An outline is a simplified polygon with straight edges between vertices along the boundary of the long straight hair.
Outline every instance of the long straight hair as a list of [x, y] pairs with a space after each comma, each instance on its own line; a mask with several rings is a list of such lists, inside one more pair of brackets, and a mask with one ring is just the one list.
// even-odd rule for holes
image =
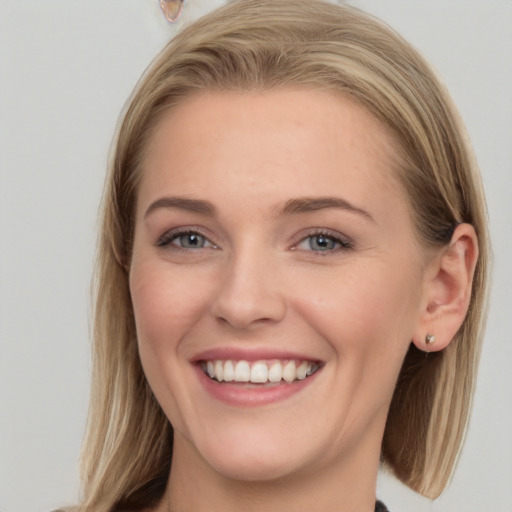
[[229, 4], [187, 27], [163, 49], [138, 85], [120, 125], [105, 186], [95, 281], [94, 354], [91, 398], [87, 432], [83, 448], [83, 500], [78, 510], [95, 512], [138, 509], [156, 504], [164, 492], [172, 455], [172, 428], [149, 388], [140, 363], [128, 279], [134, 228], [134, 213], [143, 157], [153, 130], [163, 115], [184, 98], [200, 91], [261, 90], [297, 85], [315, 89], [336, 90], [355, 98], [390, 128], [398, 140], [400, 165], [396, 171], [411, 204], [418, 239], [425, 247], [447, 245], [455, 226], [463, 221], [473, 225], [479, 238], [479, 255], [467, 318], [446, 350], [426, 356], [411, 344], [398, 379], [387, 422], [382, 448], [382, 459], [405, 484], [428, 497], [436, 497], [443, 490], [453, 470], [468, 421], [484, 320], [489, 253], [485, 202], [477, 167], [463, 127], [446, 91], [417, 52], [389, 27], [356, 9], [315, 0], [246, 0]]

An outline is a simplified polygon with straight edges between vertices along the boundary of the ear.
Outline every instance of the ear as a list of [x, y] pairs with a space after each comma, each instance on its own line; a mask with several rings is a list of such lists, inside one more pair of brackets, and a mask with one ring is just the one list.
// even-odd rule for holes
[[412, 342], [422, 351], [438, 351], [444, 349], [451, 341], [464, 321], [470, 302], [474, 271], [478, 257], [478, 240], [473, 226], [469, 224], [459, 224], [454, 231], [450, 244], [439, 251], [429, 262], [426, 267], [419, 326]]

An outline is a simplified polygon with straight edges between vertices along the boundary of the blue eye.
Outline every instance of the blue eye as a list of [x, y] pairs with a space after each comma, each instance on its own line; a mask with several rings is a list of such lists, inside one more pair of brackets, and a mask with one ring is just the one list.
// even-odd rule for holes
[[317, 251], [326, 251], [335, 249], [337, 244], [335, 240], [331, 237], [323, 235], [316, 235], [314, 236], [308, 237], [308, 242], [310, 249]]
[[301, 250], [319, 252], [335, 252], [339, 250], [348, 249], [352, 247], [350, 243], [330, 234], [322, 233], [315, 233], [303, 239], [297, 244], [297, 248]]
[[187, 233], [178, 236], [173, 239], [171, 243], [176, 244], [183, 248], [190, 249], [194, 249], [203, 248], [207, 243], [206, 239], [202, 236], [198, 234], [194, 233]]
[[182, 232], [166, 232], [157, 242], [157, 246], [163, 247], [164, 246], [172, 246], [173, 248], [187, 250], [193, 250], [207, 248], [215, 248], [215, 245], [202, 235], [195, 231]]

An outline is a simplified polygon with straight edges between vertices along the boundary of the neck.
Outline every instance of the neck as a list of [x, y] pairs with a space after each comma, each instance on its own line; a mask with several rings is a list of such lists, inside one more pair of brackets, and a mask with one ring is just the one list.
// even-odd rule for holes
[[159, 512], [195, 512], [199, 511], [218, 512], [236, 512], [249, 509], [254, 512], [280, 512], [287, 510], [310, 512], [323, 512], [327, 510], [335, 512], [345, 512], [357, 510], [359, 512], [373, 512], [375, 505], [375, 492], [380, 451], [380, 442], [373, 446], [358, 447], [338, 460], [329, 460], [323, 466], [304, 470], [282, 478], [266, 481], [244, 481], [224, 476], [213, 470], [197, 453], [192, 445], [178, 434], [175, 434], [172, 468], [167, 488]]

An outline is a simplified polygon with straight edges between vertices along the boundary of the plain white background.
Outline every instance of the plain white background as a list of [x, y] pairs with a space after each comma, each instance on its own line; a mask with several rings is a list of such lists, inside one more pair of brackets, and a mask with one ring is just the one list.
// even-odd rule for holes
[[[78, 491], [78, 458], [86, 415], [89, 381], [89, 285], [95, 245], [95, 222], [110, 142], [120, 112], [139, 76], [166, 41], [186, 22], [224, 2], [217, 0], [187, 0], [183, 21], [173, 27], [166, 23], [155, 0], [0, 0], [0, 202], [1, 206], [0, 357], [0, 512], [46, 511], [75, 501]], [[512, 244], [509, 232], [512, 221], [512, 0], [354, 0], [350, 2], [386, 20], [422, 51], [443, 77], [464, 118], [480, 164], [487, 193], [495, 262], [491, 307], [472, 419], [458, 468], [450, 488], [435, 502], [416, 496], [383, 472], [379, 482], [379, 494], [393, 512], [510, 512], [512, 508], [512, 440], [511, 369]]]

